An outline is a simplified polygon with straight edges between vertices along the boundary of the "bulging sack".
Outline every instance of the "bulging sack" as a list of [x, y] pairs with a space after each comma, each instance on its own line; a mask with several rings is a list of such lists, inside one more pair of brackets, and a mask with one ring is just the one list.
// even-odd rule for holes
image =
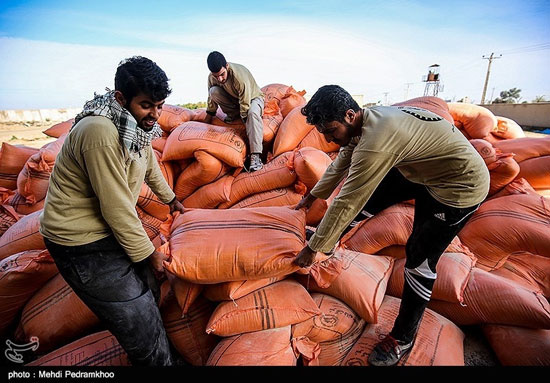
[[42, 250], [46, 249], [43, 238], [39, 231], [40, 225], [39, 217], [42, 211], [43, 210], [39, 210], [22, 218], [7, 229], [5, 233], [0, 238], [0, 260], [17, 253], [28, 250]]

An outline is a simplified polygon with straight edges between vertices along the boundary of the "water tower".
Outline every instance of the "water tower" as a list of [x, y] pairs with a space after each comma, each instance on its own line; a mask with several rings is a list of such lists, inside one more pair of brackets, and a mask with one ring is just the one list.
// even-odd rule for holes
[[426, 84], [424, 92], [424, 96], [438, 96], [438, 92], [443, 90], [443, 86], [440, 83], [440, 76], [439, 71], [440, 67], [438, 64], [434, 64], [429, 67], [428, 75], [423, 76], [422, 81], [427, 83]]

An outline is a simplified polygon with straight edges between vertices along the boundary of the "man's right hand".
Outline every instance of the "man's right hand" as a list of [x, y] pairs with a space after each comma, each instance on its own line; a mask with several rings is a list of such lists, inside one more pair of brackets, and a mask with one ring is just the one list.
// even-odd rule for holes
[[307, 210], [310, 208], [313, 203], [317, 198], [310, 194], [309, 194], [305, 196], [304, 196], [295, 207], [294, 209], [297, 210], [304, 208]]
[[149, 256], [149, 259], [154, 270], [160, 273], [164, 273], [165, 270], [163, 265], [163, 261], [168, 260], [169, 256], [156, 250]]
[[208, 114], [207, 113], [205, 119], [204, 117], [204, 122], [208, 124], [211, 124], [213, 117], [212, 115]]

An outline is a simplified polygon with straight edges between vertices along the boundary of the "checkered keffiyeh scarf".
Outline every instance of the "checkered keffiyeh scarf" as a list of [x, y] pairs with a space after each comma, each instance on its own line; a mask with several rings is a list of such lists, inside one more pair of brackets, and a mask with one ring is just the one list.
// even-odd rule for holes
[[146, 131], [139, 127], [135, 119], [128, 110], [122, 107], [116, 100], [114, 96], [115, 91], [107, 89], [107, 93], [103, 95], [94, 94], [94, 98], [84, 104], [83, 111], [76, 116], [74, 126], [83, 118], [89, 116], [103, 116], [111, 120], [118, 130], [121, 143], [131, 152], [136, 153], [150, 144], [153, 139], [161, 137], [162, 133], [160, 126], [156, 122], [150, 131]]

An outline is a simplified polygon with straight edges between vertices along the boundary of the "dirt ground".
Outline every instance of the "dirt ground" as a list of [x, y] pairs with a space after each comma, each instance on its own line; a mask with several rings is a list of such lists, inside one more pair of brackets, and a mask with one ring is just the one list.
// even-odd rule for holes
[[53, 125], [62, 121], [49, 122], [17, 123], [13, 122], [7, 123], [0, 123], [0, 143], [5, 142], [14, 145], [23, 145], [36, 148], [40, 148], [44, 145], [55, 140], [56, 139], [41, 133]]

